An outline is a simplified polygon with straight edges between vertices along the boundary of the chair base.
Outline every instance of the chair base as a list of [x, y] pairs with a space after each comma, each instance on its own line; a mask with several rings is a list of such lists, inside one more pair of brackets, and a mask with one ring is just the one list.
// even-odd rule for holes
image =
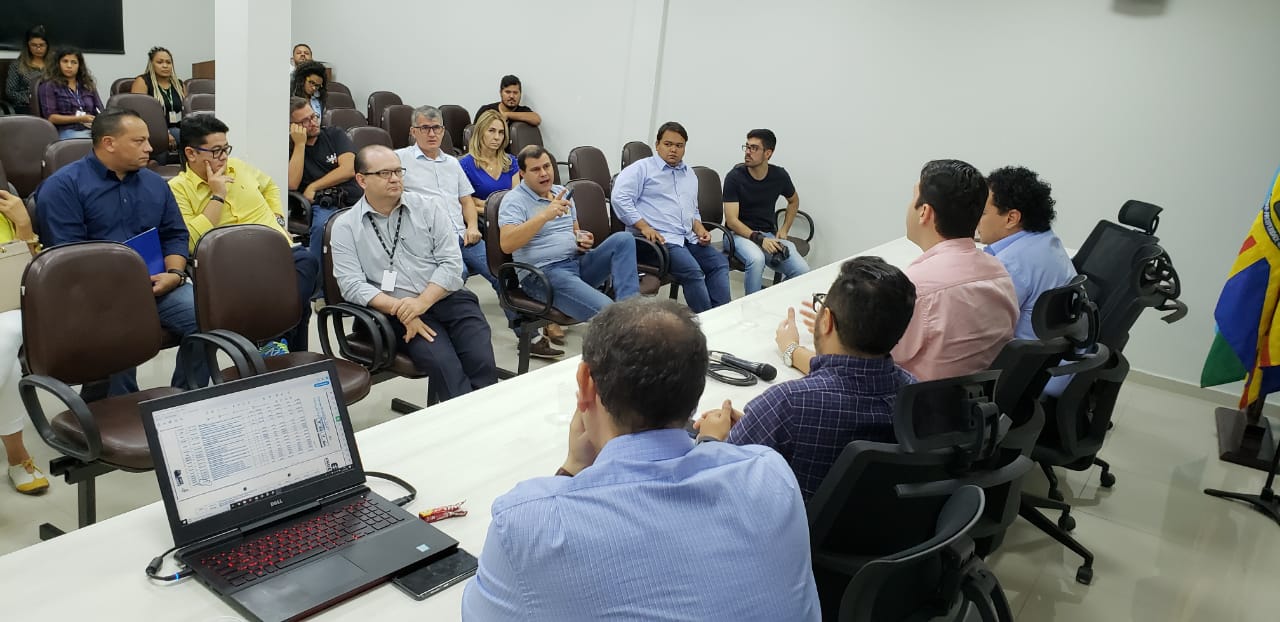
[[1237, 409], [1219, 408], [1214, 411], [1217, 425], [1220, 460], [1260, 470], [1265, 472], [1272, 468], [1276, 444], [1268, 419], [1259, 412], [1251, 422], [1249, 414]]
[[[1061, 524], [1070, 516], [1065, 513], [1070, 507], [1063, 503], [1024, 495], [1019, 510], [1019, 515], [1046, 534], [1067, 548], [1083, 558], [1083, 563], [1077, 570], [1076, 581], [1084, 585], [1088, 585], [1092, 582], [1094, 556], [1085, 546], [1068, 534]], [[1064, 515], [1057, 525], [1040, 511], [1039, 507], [1064, 510]], [[1073, 528], [1074, 519], [1070, 520]]]
[[[63, 476], [65, 483], [76, 485], [78, 501], [78, 527], [83, 528], [96, 522], [96, 477], [117, 469], [100, 463], [85, 463], [73, 457], [61, 456], [50, 461], [49, 474], [56, 476]], [[65, 531], [50, 523], [45, 523], [38, 526], [39, 538], [43, 541], [63, 535]]]

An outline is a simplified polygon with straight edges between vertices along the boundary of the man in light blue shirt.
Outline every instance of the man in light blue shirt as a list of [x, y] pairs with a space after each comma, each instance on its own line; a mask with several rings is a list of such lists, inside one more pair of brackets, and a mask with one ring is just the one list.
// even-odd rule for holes
[[688, 133], [679, 123], [667, 122], [658, 129], [654, 156], [634, 162], [619, 174], [612, 190], [611, 200], [614, 211], [632, 233], [639, 233], [652, 242], [664, 244], [669, 254], [669, 273], [684, 289], [685, 300], [696, 313], [727, 303], [730, 299], [728, 275], [729, 265], [726, 256], [710, 245], [710, 234], [702, 224], [697, 205], [698, 183], [696, 175], [683, 160]]
[[1063, 286], [1077, 274], [1075, 269], [1060, 240], [1050, 228], [1056, 215], [1050, 185], [1026, 168], [1013, 166], [994, 170], [987, 179], [990, 192], [976, 232], [986, 246], [986, 252], [996, 257], [1005, 267], [1012, 279], [1018, 300], [1020, 313], [1013, 336], [1017, 339], [1036, 339], [1031, 319], [1035, 303], [1043, 292]]
[[[517, 262], [527, 263], [542, 269], [554, 291], [554, 307], [580, 322], [589, 320], [614, 300], [598, 289], [611, 279], [616, 299], [621, 300], [639, 295], [639, 280], [636, 262], [634, 236], [624, 232], [614, 233], [596, 247], [591, 233], [578, 227], [575, 207], [571, 199], [565, 199], [565, 187], [553, 184], [554, 164], [548, 152], [540, 146], [532, 145], [521, 150], [516, 159], [524, 181], [504, 196], [499, 209], [502, 251], [512, 254]], [[521, 287], [533, 298], [546, 302], [549, 293], [544, 282], [530, 274], [522, 275]]]
[[577, 621], [649, 620], [818, 621], [821, 616], [811, 565], [807, 520], [798, 485], [786, 462], [770, 448], [714, 442], [694, 443], [683, 428], [703, 392], [707, 367], [707, 342], [690, 310], [668, 299], [633, 299], [609, 306], [590, 322], [577, 372], [577, 406], [572, 420], [567, 458], [557, 475], [525, 481], [495, 501], [476, 578], [465, 587], [462, 610], [463, 620]]

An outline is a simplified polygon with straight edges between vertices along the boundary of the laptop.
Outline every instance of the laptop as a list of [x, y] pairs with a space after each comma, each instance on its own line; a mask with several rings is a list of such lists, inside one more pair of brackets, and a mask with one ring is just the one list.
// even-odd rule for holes
[[333, 362], [323, 361], [140, 403], [142, 418], [179, 561], [191, 569], [197, 579], [246, 617], [263, 621], [300, 619], [383, 582], [398, 571], [436, 559], [457, 549], [457, 541], [368, 489]]

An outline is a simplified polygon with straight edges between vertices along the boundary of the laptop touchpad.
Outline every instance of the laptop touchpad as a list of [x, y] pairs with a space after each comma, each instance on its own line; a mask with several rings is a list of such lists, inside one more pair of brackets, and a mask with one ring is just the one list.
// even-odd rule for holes
[[352, 586], [359, 585], [366, 576], [365, 571], [343, 557], [334, 555], [306, 565], [293, 571], [233, 595], [238, 600], [243, 603], [252, 611], [269, 611], [288, 603], [317, 603], [326, 601], [341, 594]]

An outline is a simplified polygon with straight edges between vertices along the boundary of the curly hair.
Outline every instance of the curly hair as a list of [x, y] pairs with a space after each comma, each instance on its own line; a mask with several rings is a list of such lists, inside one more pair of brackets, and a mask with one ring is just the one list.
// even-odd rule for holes
[[292, 77], [291, 95], [306, 99], [310, 99], [305, 90], [305, 83], [308, 76], [315, 75], [321, 77], [322, 83], [316, 93], [322, 108], [327, 109], [327, 83], [326, 68], [322, 63], [314, 61], [307, 61], [296, 67]]
[[1021, 228], [1030, 232], [1043, 232], [1049, 230], [1056, 215], [1054, 207], [1057, 202], [1052, 198], [1050, 184], [1040, 179], [1036, 173], [1026, 168], [1018, 166], [1008, 166], [993, 171], [988, 175], [987, 180], [992, 196], [992, 202], [1000, 214], [1005, 214], [1009, 211], [1015, 209], [1021, 213]]

